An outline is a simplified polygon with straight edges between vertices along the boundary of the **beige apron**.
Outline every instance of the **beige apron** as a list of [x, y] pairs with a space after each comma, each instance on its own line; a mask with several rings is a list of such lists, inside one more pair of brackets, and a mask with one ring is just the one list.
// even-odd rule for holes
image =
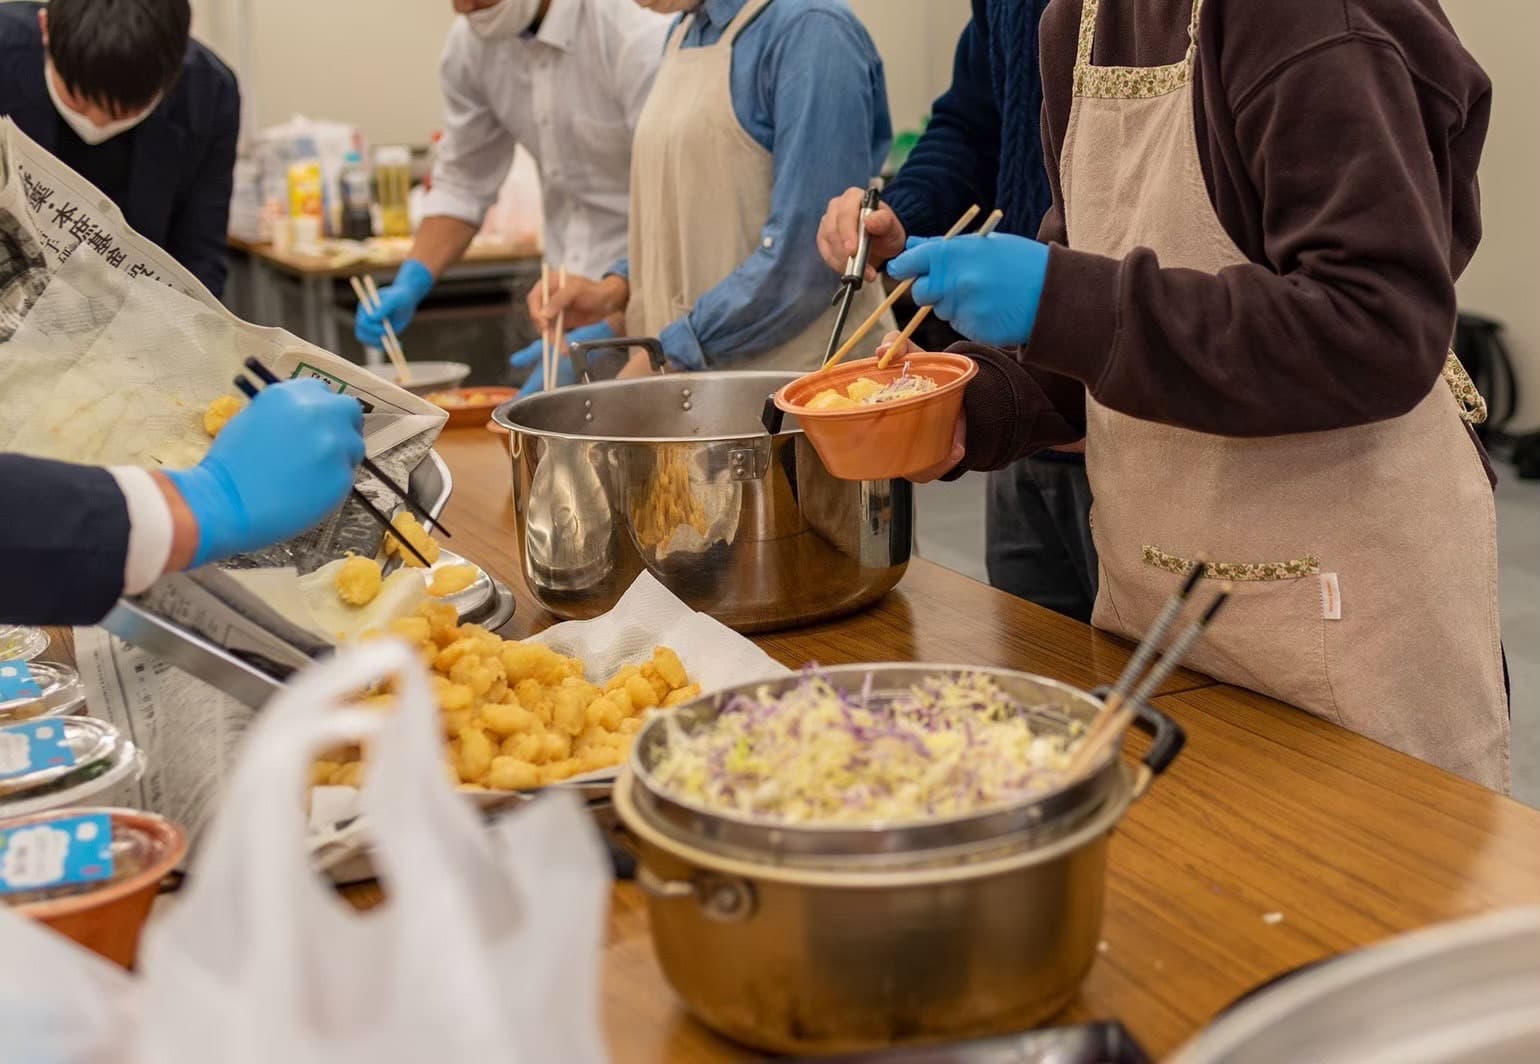
[[[731, 101], [731, 73], [734, 41], [771, 0], [749, 0], [713, 46], [685, 49], [679, 47], [693, 15], [676, 26], [636, 131], [632, 157], [629, 235], [631, 295], [626, 318], [627, 333], [652, 337], [688, 312], [699, 297], [724, 279], [769, 239], [762, 230], [770, 215], [773, 183], [773, 156], [741, 127]], [[832, 308], [794, 339], [774, 349], [725, 361], [720, 369], [814, 369], [820, 364], [834, 320]], [[851, 322], [860, 322], [881, 304], [882, 293], [879, 285], [866, 285], [853, 304]], [[872, 355], [885, 330], [878, 327], [852, 357]], [[838, 286], [831, 274], [829, 294]]]
[[[1493, 788], [1507, 789], [1509, 736], [1497, 617], [1495, 512], [1492, 492], [1462, 419], [1462, 403], [1481, 403], [1452, 356], [1445, 377], [1413, 411], [1393, 420], [1343, 430], [1253, 439], [1209, 435], [1126, 416], [1088, 399], [1088, 471], [1095, 499], [1092, 522], [1102, 570], [1093, 623], [1132, 638], [1145, 630], [1195, 558], [1203, 556], [1214, 575], [1235, 582], [1234, 597], [1191, 663], [1221, 680], [1264, 692], [1385, 744]], [[1141, 246], [1157, 252], [1162, 266], [1216, 272], [1247, 261], [1218, 218], [1207, 193], [1197, 146], [1191, 84], [1201, 0], [1194, 4], [1189, 52], [1183, 62], [1158, 68], [1101, 68], [1090, 63], [1099, 0], [1084, 0], [1073, 102], [1061, 170], [1069, 246], [1118, 258]]]

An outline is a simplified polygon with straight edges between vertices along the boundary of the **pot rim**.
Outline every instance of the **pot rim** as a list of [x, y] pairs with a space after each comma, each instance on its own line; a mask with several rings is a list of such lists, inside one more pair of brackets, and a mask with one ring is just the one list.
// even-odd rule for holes
[[[990, 877], [1053, 861], [1085, 846], [1115, 829], [1135, 798], [1128, 770], [1120, 761], [1113, 784], [1102, 804], [1085, 820], [1068, 833], [1041, 844], [978, 860], [942, 862], [901, 869], [888, 867], [859, 871], [839, 871], [782, 864], [762, 863], [716, 853], [669, 834], [648, 820], [633, 801], [632, 790], [638, 782], [628, 761], [615, 782], [611, 800], [624, 830], [643, 842], [697, 868], [727, 876], [789, 885], [835, 889], [875, 889], [932, 886]], [[1010, 837], [1001, 837], [1002, 845], [1009, 845]], [[639, 863], [645, 865], [645, 856], [638, 854]]]
[[[1100, 782], [1120, 757], [1122, 742], [1109, 747], [1094, 770], [1016, 803], [944, 817], [924, 817], [859, 824], [836, 823], [788, 824], [712, 808], [668, 792], [654, 782], [650, 768], [643, 759], [652, 738], [668, 726], [662, 715], [655, 715], [645, 723], [634, 739], [626, 763], [651, 802], [667, 804], [690, 815], [746, 832], [763, 832], [811, 840], [832, 840], [841, 835], [872, 837], [886, 833], [918, 832], [928, 834], [955, 828], [960, 832], [969, 825], [985, 826], [977, 836], [960, 841], [979, 842], [1012, 836], [1019, 828], [991, 832], [985, 824], [1025, 818], [1028, 823], [1047, 824], [1084, 809], [1102, 796]], [[945, 674], [980, 674], [1010, 681], [1025, 680], [1100, 709], [1105, 705], [1100, 697], [1066, 682], [1020, 670], [990, 666], [904, 662], [873, 662], [821, 667], [816, 674], [827, 678], [856, 677], [892, 671], [914, 674], [916, 679]], [[800, 683], [801, 674], [789, 676], [753, 680], [707, 694], [675, 709], [673, 713], [683, 713], [709, 706], [719, 710], [731, 696], [765, 686]], [[1071, 804], [1057, 816], [1044, 818], [1032, 813], [1066, 800]], [[919, 857], [934, 847], [923, 846], [902, 851]], [[853, 858], [867, 853], [859, 850], [848, 855]], [[1079, 790], [1078, 802], [1070, 798]]]
[[[756, 371], [714, 371], [603, 381], [565, 387], [556, 392], [519, 397], [499, 405], [491, 414], [492, 422], [510, 432], [542, 439], [609, 444], [635, 444], [640, 446], [703, 444], [717, 444], [755, 440], [773, 436], [762, 427], [757, 432], [666, 436], [619, 436], [566, 432], [529, 426], [514, 420], [517, 407], [537, 405], [549, 395], [558, 394], [565, 397], [582, 394], [597, 394], [631, 388], [677, 376], [681, 381], [729, 379], [736, 381], [761, 379], [766, 383], [765, 399], [771, 399], [780, 387], [803, 376], [793, 371], [760, 370]], [[804, 435], [801, 426], [781, 428], [773, 437]]]

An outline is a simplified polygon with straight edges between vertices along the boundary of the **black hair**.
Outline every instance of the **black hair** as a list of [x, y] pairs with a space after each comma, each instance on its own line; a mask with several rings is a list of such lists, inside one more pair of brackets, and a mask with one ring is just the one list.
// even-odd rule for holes
[[47, 6], [48, 53], [59, 76], [71, 92], [115, 113], [139, 110], [173, 87], [181, 73], [190, 32], [191, 14], [189, 0], [52, 0]]

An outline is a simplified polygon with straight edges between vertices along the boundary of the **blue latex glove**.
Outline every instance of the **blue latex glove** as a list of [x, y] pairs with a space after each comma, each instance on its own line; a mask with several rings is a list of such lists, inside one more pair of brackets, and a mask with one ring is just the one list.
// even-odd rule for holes
[[355, 336], [361, 344], [378, 349], [383, 346], [385, 337], [383, 321], [387, 318], [398, 336], [406, 330], [417, 308], [433, 287], [434, 279], [428, 268], [418, 260], [408, 259], [401, 265], [393, 282], [380, 291], [380, 306], [378, 311], [367, 311], [361, 303], [358, 307], [355, 318]]
[[335, 393], [317, 379], [287, 381], [264, 389], [218, 435], [204, 459], [192, 469], [166, 472], [198, 523], [199, 535], [193, 566], [279, 543], [311, 528], [335, 510], [346, 497], [365, 454], [362, 407], [356, 399]]
[[[544, 376], [541, 361], [541, 341], [537, 340], [510, 356], [509, 365], [515, 368], [534, 367], [529, 377], [519, 391], [520, 396], [527, 396], [544, 390]], [[600, 322], [571, 331], [565, 336], [568, 342], [590, 341], [613, 338], [618, 334], [606, 322]], [[564, 350], [557, 359], [557, 386], [564, 386], [576, 383], [575, 371]]]
[[888, 265], [888, 273], [897, 280], [917, 278], [911, 294], [917, 304], [933, 306], [935, 313], [968, 339], [996, 346], [1026, 344], [1032, 332], [1043, 290], [1049, 258], [1048, 246], [1028, 238], [994, 233], [986, 237], [965, 236], [946, 241], [937, 238], [908, 240], [906, 251]]

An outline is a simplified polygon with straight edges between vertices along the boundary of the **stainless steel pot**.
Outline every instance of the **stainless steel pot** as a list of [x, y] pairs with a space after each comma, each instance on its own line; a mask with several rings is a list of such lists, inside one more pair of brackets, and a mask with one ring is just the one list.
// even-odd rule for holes
[[767, 397], [797, 374], [780, 372], [712, 372], [578, 385], [513, 401], [494, 412], [494, 421], [508, 430], [517, 531], [524, 579], [541, 604], [563, 618], [588, 618], [609, 610], [640, 573], [648, 570], [687, 603], [744, 632], [799, 625], [864, 608], [890, 590], [902, 575], [910, 556], [913, 530], [912, 487], [907, 481], [846, 482], [829, 474], [793, 419], [769, 433], [761, 420]]
[[[643, 728], [613, 793], [616, 811], [639, 860], [637, 880], [647, 893], [654, 945], [665, 975], [694, 1014], [722, 1034], [758, 1048], [785, 1053], [849, 1052], [898, 1044], [983, 1036], [1030, 1027], [1056, 1012], [1075, 995], [1095, 956], [1100, 935], [1108, 837], [1131, 803], [1179, 752], [1184, 736], [1168, 717], [1144, 707], [1138, 725], [1156, 737], [1143, 765], [1130, 774], [1114, 750], [1090, 778], [1011, 807], [957, 819], [850, 828], [776, 825], [701, 808], [661, 792], [650, 773], [669, 740], [660, 717]], [[1052, 680], [1018, 672], [950, 666], [874, 665], [827, 669], [834, 685], [855, 691], [871, 672], [874, 696], [897, 693], [926, 676], [967, 671], [988, 673], [1033, 714], [1034, 727], [1065, 732], [1099, 712], [1101, 699]], [[680, 709], [676, 719], [685, 730], [712, 718], [732, 696], [766, 686], [749, 683]], [[796, 677], [770, 682], [772, 694], [799, 683]]]

